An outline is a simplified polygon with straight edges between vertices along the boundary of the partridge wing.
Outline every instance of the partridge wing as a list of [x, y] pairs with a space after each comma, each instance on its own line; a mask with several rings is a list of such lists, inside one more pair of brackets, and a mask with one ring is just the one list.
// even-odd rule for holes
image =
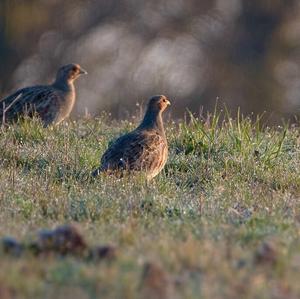
[[31, 115], [35, 113], [39, 114], [43, 118], [49, 118], [54, 117], [54, 112], [59, 100], [59, 96], [54, 89], [48, 86], [37, 86], [33, 87], [30, 87], [19, 90], [13, 94], [3, 99], [0, 103], [0, 115], [1, 119], [7, 120], [11, 120], [16, 119], [19, 115], [26, 114]]
[[143, 131], [145, 132], [135, 131], [123, 136], [116, 140], [114, 144], [106, 151], [101, 160], [102, 170], [120, 170], [141, 171], [154, 172], [162, 168], [165, 163], [166, 159], [167, 146], [163, 137], [158, 134], [155, 130], [151, 131]]
[[100, 169], [104, 171], [109, 169], [114, 170], [125, 168], [124, 153], [125, 150], [132, 141], [136, 139], [134, 132], [133, 132], [122, 136], [115, 140], [108, 148], [103, 155], [101, 159], [101, 165]]

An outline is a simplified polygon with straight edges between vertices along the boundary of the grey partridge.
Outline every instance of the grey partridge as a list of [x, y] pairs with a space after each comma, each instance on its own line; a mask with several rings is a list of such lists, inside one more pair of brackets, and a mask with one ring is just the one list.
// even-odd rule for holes
[[120, 137], [106, 150], [101, 159], [100, 167], [93, 172], [91, 176], [96, 176], [101, 172], [114, 173], [121, 176], [125, 171], [130, 174], [139, 172], [143, 172], [148, 180], [153, 178], [163, 169], [168, 157], [168, 146], [162, 118], [162, 114], [170, 104], [169, 100], [164, 95], [158, 95], [152, 97], [149, 101], [145, 115], [140, 125], [133, 131]]
[[50, 85], [37, 86], [27, 87], [19, 90], [0, 101], [0, 120], [2, 123], [14, 121], [20, 116], [25, 115], [31, 116], [36, 115], [41, 119], [44, 126], [47, 126], [51, 124], [58, 124], [68, 117], [73, 108], [75, 101], [75, 89], [74, 82], [81, 74], [86, 74], [88, 73], [77, 64], [69, 64], [64, 66], [63, 66], [58, 70], [55, 81]]

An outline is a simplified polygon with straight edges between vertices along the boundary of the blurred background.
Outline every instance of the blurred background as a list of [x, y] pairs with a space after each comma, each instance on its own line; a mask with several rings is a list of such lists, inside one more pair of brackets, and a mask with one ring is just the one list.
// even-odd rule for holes
[[167, 94], [173, 101], [172, 114], [176, 117], [182, 117], [187, 108], [198, 114], [200, 109], [213, 110], [217, 99], [220, 105], [224, 102], [230, 110], [235, 111], [239, 106], [244, 114], [269, 112], [271, 121], [277, 122], [284, 118], [289, 118], [300, 113], [300, 0], [154, 0], [150, 1], [128, 0], [72, 0], [67, 1], [53, 0], [0, 0], [0, 98], [15, 89], [29, 85], [51, 82], [58, 67], [65, 63], [76, 62], [82, 65], [90, 74], [77, 80], [78, 99], [73, 117], [83, 115], [86, 111], [95, 116], [103, 110], [110, 111], [115, 118], [122, 118], [136, 110], [136, 102], [144, 103], [149, 96], [155, 94]]

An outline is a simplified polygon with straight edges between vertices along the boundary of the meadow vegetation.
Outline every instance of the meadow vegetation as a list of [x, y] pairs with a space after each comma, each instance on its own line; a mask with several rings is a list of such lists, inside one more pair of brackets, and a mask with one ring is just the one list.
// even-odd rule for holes
[[188, 120], [166, 123], [166, 131], [169, 143], [170, 155], [164, 171], [148, 184], [143, 177], [117, 179], [111, 176], [102, 175], [93, 181], [89, 174], [99, 163], [99, 158], [111, 140], [135, 127], [136, 121], [114, 122], [104, 115], [96, 119], [85, 119], [67, 122], [55, 127], [43, 128], [38, 120], [23, 120], [18, 124], [0, 128], [0, 236], [10, 235], [25, 242], [34, 238], [37, 231], [42, 228], [52, 228], [63, 223], [76, 223], [89, 244], [113, 244], [117, 249], [117, 258], [107, 261], [91, 262], [73, 257], [37, 257], [28, 253], [18, 258], [0, 253], [0, 293], [10, 298], [121, 298], [140, 298], [141, 280], [144, 264], [150, 262], [159, 265], [170, 279], [170, 284], [179, 298], [300, 298], [300, 137], [298, 125], [284, 125], [280, 127], [267, 127], [261, 119], [252, 120], [238, 115], [233, 119], [226, 114], [215, 113], [204, 118], [188, 116]]

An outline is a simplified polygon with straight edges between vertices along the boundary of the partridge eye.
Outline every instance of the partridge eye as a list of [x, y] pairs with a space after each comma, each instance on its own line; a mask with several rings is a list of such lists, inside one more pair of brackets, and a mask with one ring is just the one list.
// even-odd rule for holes
[[77, 70], [77, 68], [76, 67], [72, 67], [72, 71], [76, 72]]

